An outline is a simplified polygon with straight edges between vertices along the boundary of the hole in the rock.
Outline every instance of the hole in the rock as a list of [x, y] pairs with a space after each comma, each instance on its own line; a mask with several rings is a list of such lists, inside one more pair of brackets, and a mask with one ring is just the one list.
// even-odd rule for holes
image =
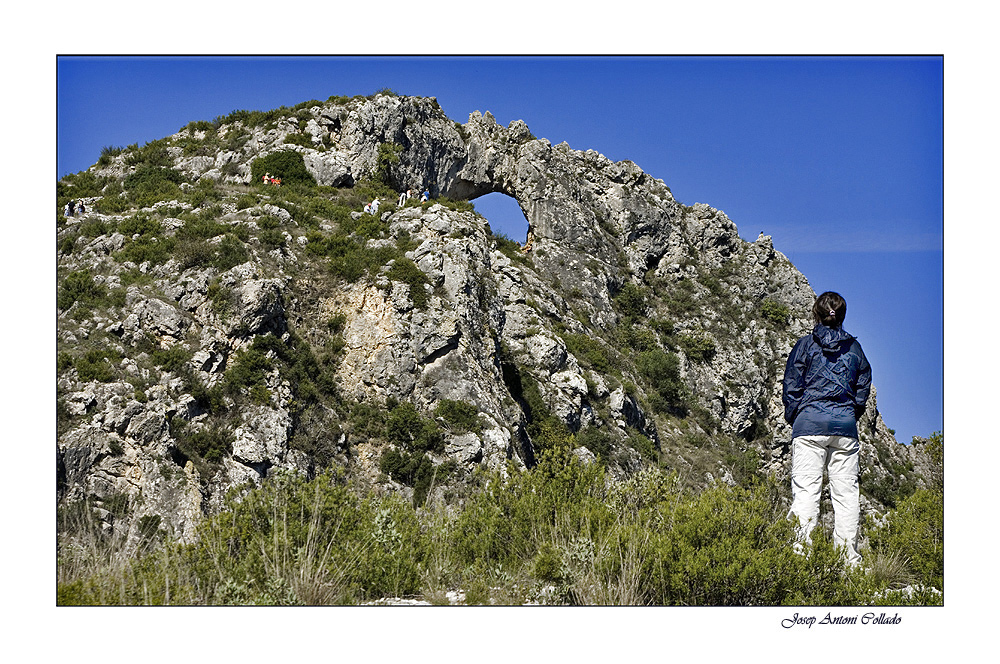
[[503, 235], [521, 244], [525, 243], [528, 227], [528, 222], [515, 199], [507, 195], [494, 192], [475, 198], [473, 203], [477, 211], [487, 219], [494, 234]]

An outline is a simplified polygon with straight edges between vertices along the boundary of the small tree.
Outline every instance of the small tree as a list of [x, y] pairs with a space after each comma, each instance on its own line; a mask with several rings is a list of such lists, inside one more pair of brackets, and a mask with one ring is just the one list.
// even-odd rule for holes
[[375, 170], [373, 174], [373, 180], [388, 187], [393, 187], [392, 167], [400, 163], [400, 154], [403, 149], [401, 145], [394, 143], [380, 143], [378, 150], [378, 155]]

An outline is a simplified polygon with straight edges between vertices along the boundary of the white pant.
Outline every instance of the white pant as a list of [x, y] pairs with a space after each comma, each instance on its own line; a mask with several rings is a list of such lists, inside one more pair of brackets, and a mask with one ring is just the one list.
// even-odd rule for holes
[[793, 439], [792, 482], [792, 505], [789, 514], [797, 516], [799, 521], [798, 540], [802, 542], [810, 542], [810, 533], [817, 523], [824, 468], [828, 474], [835, 518], [834, 539], [835, 546], [845, 546], [848, 564], [858, 565], [862, 561], [857, 549], [860, 510], [858, 481], [860, 443], [856, 438], [830, 435], [799, 436]]

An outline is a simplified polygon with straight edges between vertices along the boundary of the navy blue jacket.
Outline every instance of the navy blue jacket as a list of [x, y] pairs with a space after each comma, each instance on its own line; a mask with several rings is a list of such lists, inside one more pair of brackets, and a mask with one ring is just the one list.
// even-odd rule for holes
[[858, 341], [840, 327], [832, 328], [817, 324], [811, 333], [799, 339], [790, 354], [786, 364], [782, 390], [786, 421], [793, 426], [793, 437], [809, 435], [834, 435], [858, 437], [857, 421], [864, 413], [871, 387], [871, 368]]

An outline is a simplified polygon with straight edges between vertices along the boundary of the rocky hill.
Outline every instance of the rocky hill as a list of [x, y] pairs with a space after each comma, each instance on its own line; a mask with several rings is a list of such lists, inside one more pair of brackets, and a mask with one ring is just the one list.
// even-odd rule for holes
[[[726, 214], [705, 204], [686, 205], [676, 200], [667, 185], [633, 164], [534, 137], [521, 120], [504, 127], [477, 111], [463, 125], [446, 117], [436, 100], [381, 93], [193, 122], [172, 136], [147, 144], [105, 149], [95, 166], [58, 182], [58, 500], [68, 504], [88, 497], [99, 505], [108, 529], [156, 526], [188, 539], [202, 516], [220, 508], [227, 491], [262, 482], [277, 468], [310, 475], [330, 465], [378, 491], [400, 491], [415, 500], [458, 501], [475, 467], [527, 469], [546, 448], [566, 443], [619, 479], [650, 463], [674, 470], [689, 486], [744, 482], [763, 474], [787, 477], [789, 429], [781, 418], [780, 375], [793, 341], [812, 327], [808, 313], [815, 295], [805, 277], [763, 236], [746, 243]], [[899, 445], [881, 419], [874, 394], [862, 426], [864, 510], [879, 511], [925, 480], [919, 471], [920, 447]], [[495, 232], [474, 207], [474, 199], [495, 191], [514, 198], [527, 219], [529, 249]], [[61, 209], [70, 199], [84, 202], [85, 213], [66, 218]], [[281, 188], [261, 182], [265, 172], [282, 178]], [[374, 214], [364, 207], [378, 197]]]

